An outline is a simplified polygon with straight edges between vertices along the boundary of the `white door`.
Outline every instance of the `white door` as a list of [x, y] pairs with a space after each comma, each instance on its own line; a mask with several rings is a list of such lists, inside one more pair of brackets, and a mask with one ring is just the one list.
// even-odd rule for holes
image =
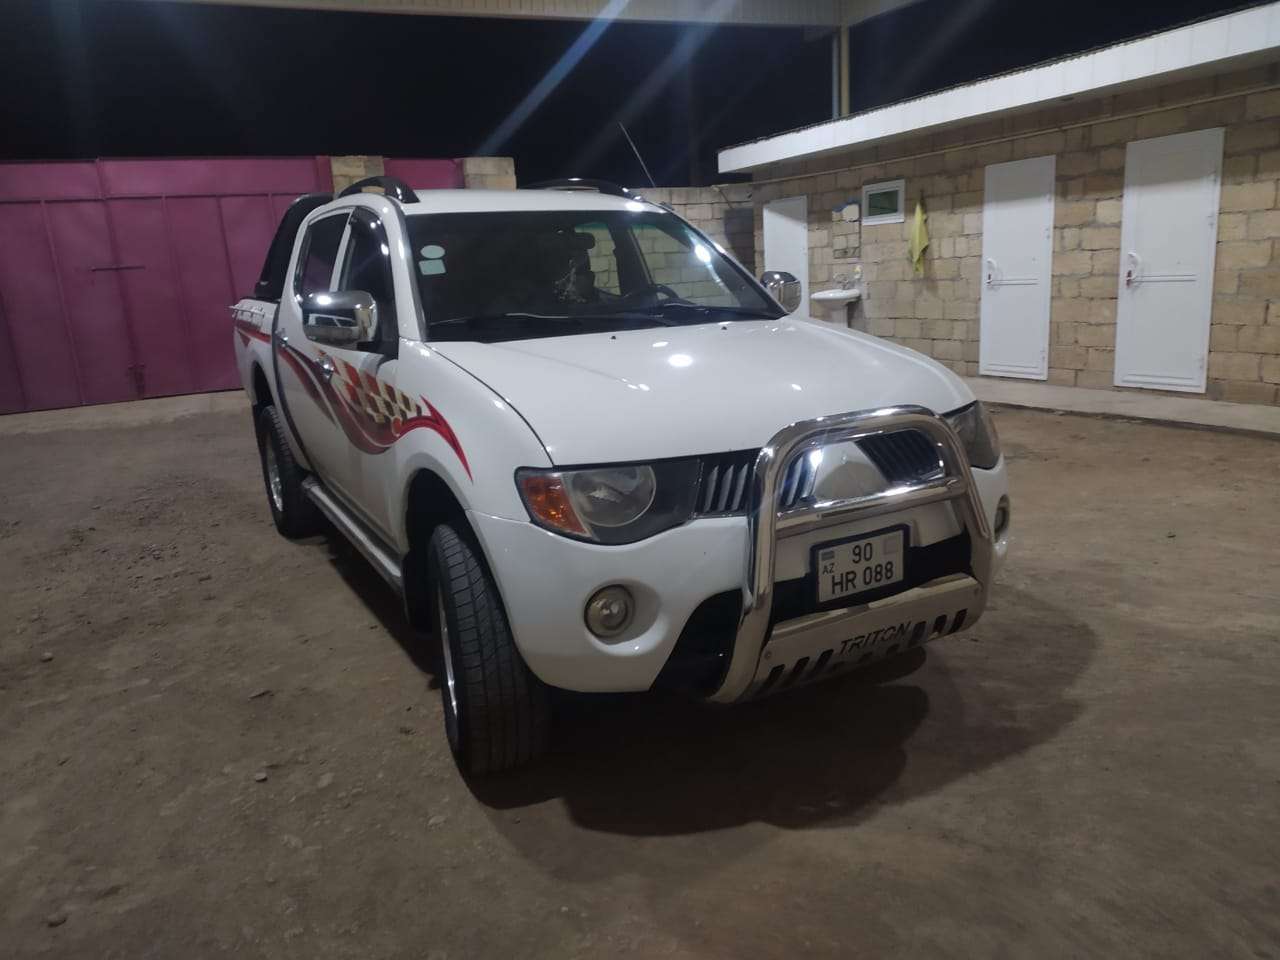
[[800, 304], [793, 316], [804, 319], [809, 319], [809, 265], [807, 211], [807, 196], [799, 196], [772, 201], [766, 204], [763, 211], [764, 271], [784, 271], [792, 274], [800, 281], [802, 295]]
[[1054, 207], [1055, 156], [1046, 156], [987, 166], [985, 172], [982, 281], [980, 320], [979, 373], [986, 375], [1045, 380], [1048, 372], [1048, 359]]
[[1223, 130], [1218, 128], [1128, 143], [1122, 217], [1114, 381], [1116, 385], [1193, 392], [1205, 392], [1216, 240]]

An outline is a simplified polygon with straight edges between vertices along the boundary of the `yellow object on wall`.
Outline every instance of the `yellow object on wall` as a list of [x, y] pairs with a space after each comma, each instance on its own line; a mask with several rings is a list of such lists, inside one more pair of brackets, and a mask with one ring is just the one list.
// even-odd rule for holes
[[921, 200], [918, 200], [916, 206], [910, 233], [909, 244], [909, 252], [913, 265], [915, 274], [923, 276], [924, 271], [924, 251], [929, 247], [929, 240], [926, 222], [927, 217]]

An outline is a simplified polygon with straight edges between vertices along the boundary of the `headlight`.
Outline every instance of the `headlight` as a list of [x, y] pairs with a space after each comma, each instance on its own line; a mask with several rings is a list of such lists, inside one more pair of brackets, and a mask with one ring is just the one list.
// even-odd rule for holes
[[1000, 447], [998, 435], [989, 414], [979, 400], [969, 405], [942, 417], [949, 424], [959, 437], [972, 466], [981, 469], [991, 469], [995, 467], [1000, 457]]
[[632, 543], [685, 522], [692, 514], [697, 491], [699, 464], [694, 458], [653, 464], [621, 465], [582, 469], [554, 470], [522, 468], [515, 473], [517, 486], [533, 522], [566, 536], [608, 544]]

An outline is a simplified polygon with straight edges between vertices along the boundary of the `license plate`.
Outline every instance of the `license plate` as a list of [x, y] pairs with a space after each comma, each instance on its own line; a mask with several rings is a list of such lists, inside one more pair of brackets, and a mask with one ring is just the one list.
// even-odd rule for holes
[[905, 573], [905, 529], [895, 529], [868, 536], [816, 547], [817, 599], [820, 604], [848, 598], [857, 594], [880, 589], [903, 580]]

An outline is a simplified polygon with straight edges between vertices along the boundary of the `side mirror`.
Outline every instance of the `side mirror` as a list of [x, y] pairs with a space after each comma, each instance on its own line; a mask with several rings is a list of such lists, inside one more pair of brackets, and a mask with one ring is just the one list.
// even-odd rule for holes
[[792, 274], [782, 271], [766, 271], [759, 279], [767, 291], [784, 309], [789, 314], [794, 313], [800, 305], [802, 296], [801, 282]]
[[378, 339], [377, 305], [372, 296], [364, 291], [314, 292], [306, 296], [301, 305], [303, 330], [309, 340], [334, 346], [352, 348]]

